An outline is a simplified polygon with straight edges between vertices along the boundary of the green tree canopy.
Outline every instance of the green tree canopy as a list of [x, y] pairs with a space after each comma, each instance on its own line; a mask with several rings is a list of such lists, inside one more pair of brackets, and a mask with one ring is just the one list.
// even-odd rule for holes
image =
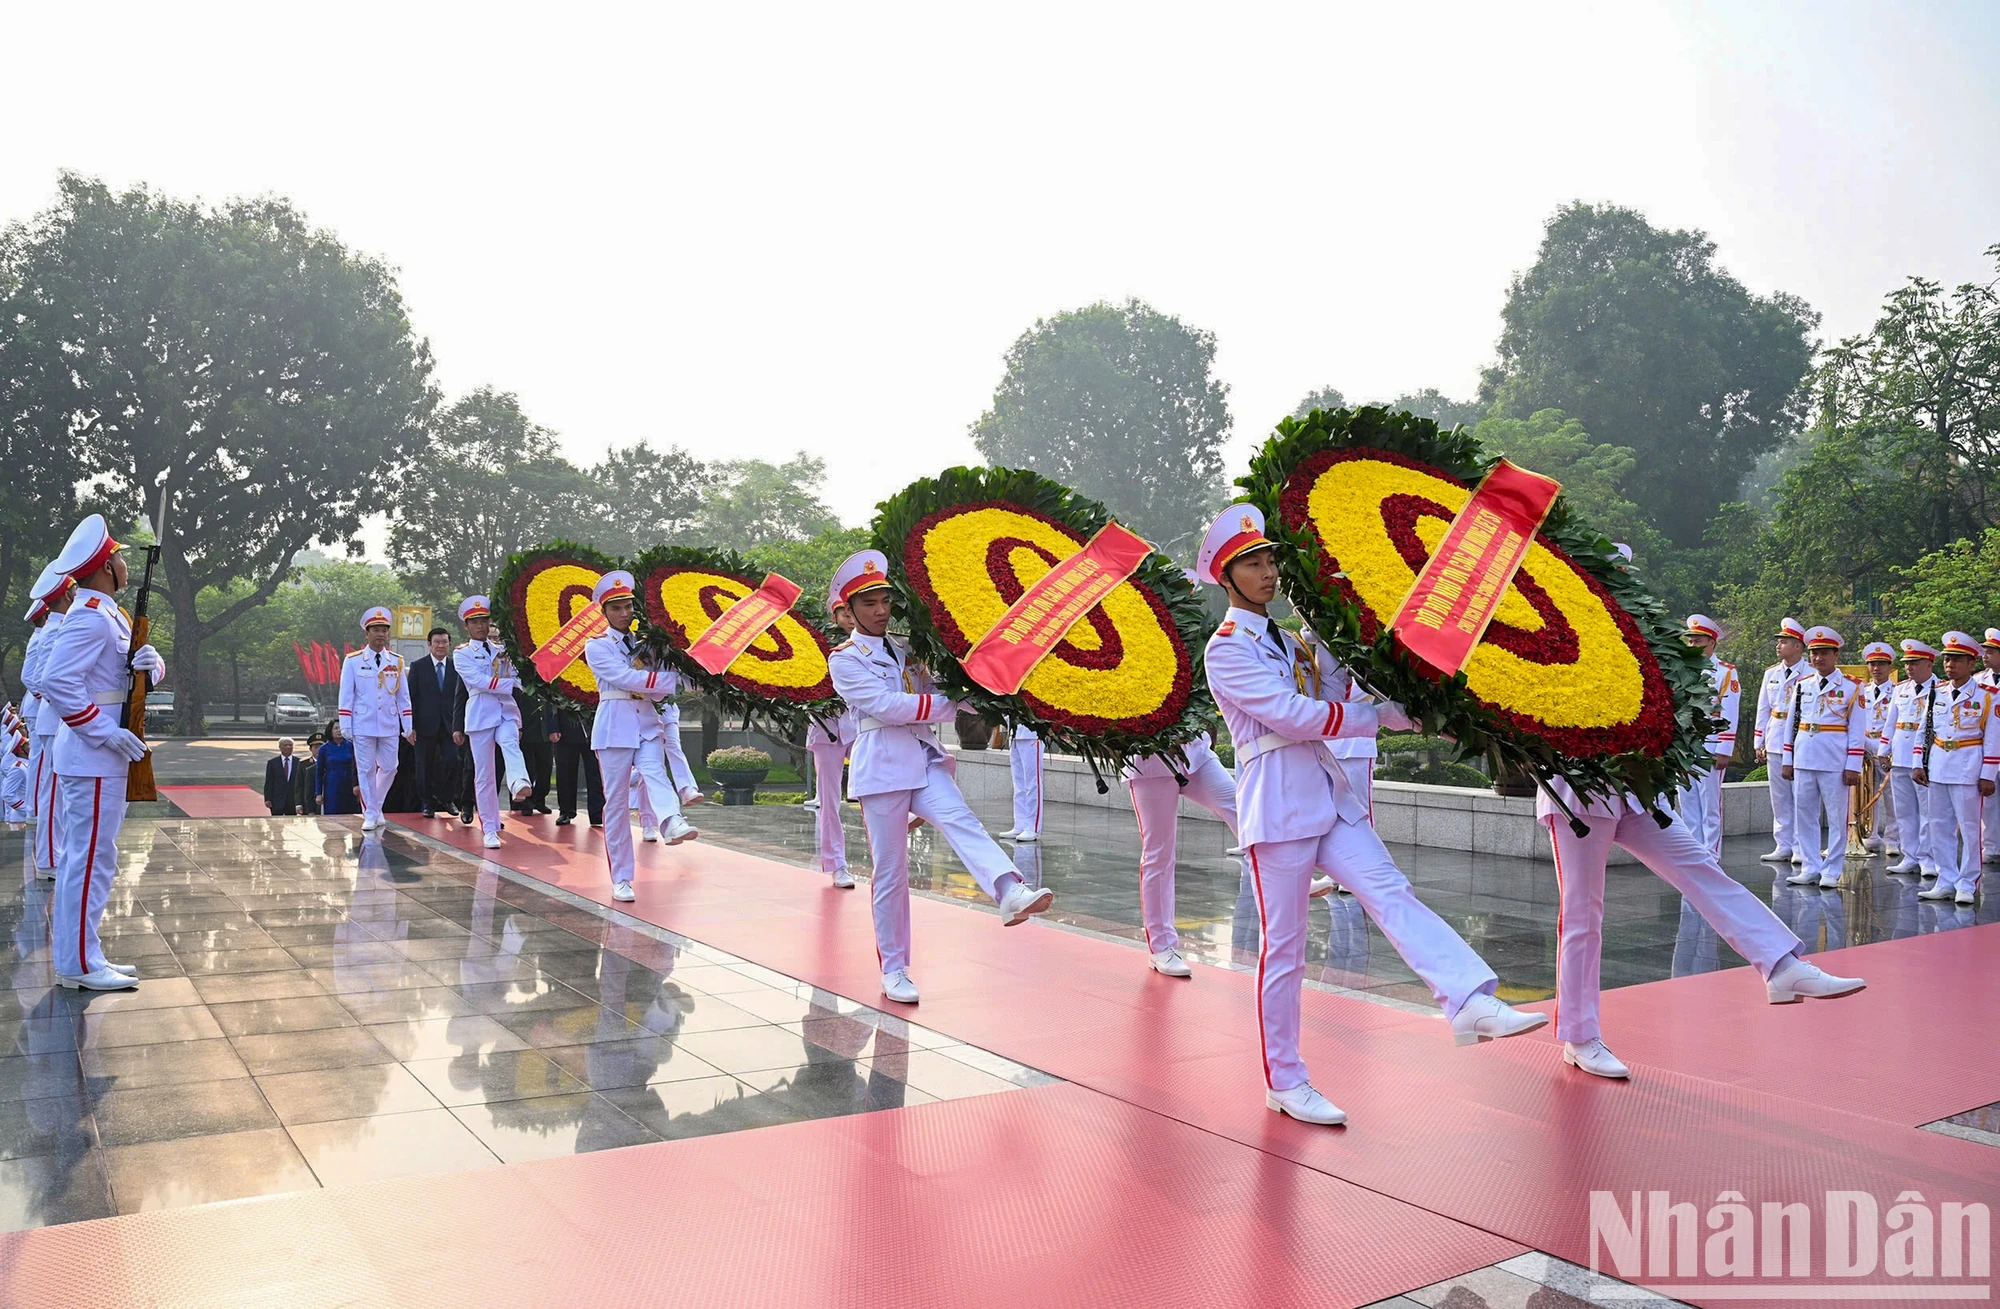
[[1330, 384], [1316, 388], [1305, 396], [1295, 407], [1291, 416], [1303, 421], [1316, 409], [1330, 411], [1349, 408], [1343, 392]]
[[1960, 630], [1980, 638], [1986, 628], [2000, 622], [2000, 528], [1988, 528], [1976, 538], [1964, 539], [1922, 556], [1910, 566], [1895, 569], [1899, 581], [1884, 598], [1885, 626], [1899, 638], [1916, 637], [1936, 644], [1946, 630]]
[[611, 449], [586, 475], [589, 496], [594, 500], [588, 527], [579, 530], [575, 537], [615, 557], [632, 557], [654, 546], [691, 540], [704, 502], [717, 480], [716, 471], [676, 444], [657, 451], [644, 438], [630, 446]]
[[1503, 314], [1498, 363], [1486, 375], [1480, 398], [1512, 417], [1556, 407], [1579, 421], [1599, 441], [1631, 449], [1637, 460], [1626, 489], [1666, 537], [1683, 546], [1696, 546], [1721, 500], [1731, 497], [1756, 456], [1776, 447], [1800, 426], [1799, 384], [1811, 362], [1817, 314], [1794, 295], [1755, 296], [1715, 262], [1715, 245], [1699, 230], [1657, 230], [1636, 210], [1576, 202], [1561, 209], [1549, 220], [1535, 266], [1513, 280]]
[[825, 460], [799, 452], [781, 465], [753, 459], [720, 462], [712, 466], [713, 479], [705, 488], [694, 534], [703, 545], [731, 549], [747, 554], [760, 548], [788, 542], [804, 542], [840, 525], [821, 495], [825, 479]]
[[1583, 523], [1634, 548], [1636, 555], [1654, 543], [1656, 536], [1638, 506], [1624, 494], [1624, 486], [1637, 462], [1631, 448], [1595, 442], [1578, 421], [1550, 408], [1523, 418], [1490, 417], [1477, 422], [1472, 431], [1488, 453], [1502, 455], [1518, 465], [1561, 482], [1565, 498]]
[[1407, 411], [1415, 416], [1431, 419], [1447, 432], [1456, 426], [1477, 424], [1486, 414], [1486, 406], [1476, 401], [1454, 400], [1433, 387], [1403, 394], [1382, 406], [1393, 411]]
[[803, 588], [806, 600], [814, 601], [822, 613], [834, 570], [853, 553], [868, 547], [871, 534], [869, 528], [848, 528], [832, 527], [807, 540], [775, 542], [753, 548], [747, 556], [756, 567], [783, 575]]
[[[14, 417], [47, 440], [75, 442], [110, 497], [136, 510], [166, 476], [172, 493], [161, 561], [174, 621], [180, 731], [202, 731], [202, 644], [270, 596], [289, 573], [293, 556], [310, 542], [350, 543], [364, 515], [385, 505], [394, 473], [418, 451], [434, 401], [429, 346], [415, 338], [389, 268], [350, 251], [279, 198], [238, 200], [214, 209], [135, 188], [116, 194], [100, 182], [65, 174], [55, 206], [9, 234], [5, 244], [13, 376], [29, 375], [30, 414]], [[215, 612], [203, 612], [199, 597], [242, 579], [251, 584]]]
[[1167, 547], [1196, 533], [1224, 497], [1221, 446], [1230, 429], [1226, 384], [1212, 376], [1216, 338], [1135, 299], [1119, 305], [1100, 303], [1037, 321], [1005, 354], [1006, 369], [990, 408], [970, 428], [974, 443], [990, 465], [1034, 470], [1108, 506], [1121, 523]]

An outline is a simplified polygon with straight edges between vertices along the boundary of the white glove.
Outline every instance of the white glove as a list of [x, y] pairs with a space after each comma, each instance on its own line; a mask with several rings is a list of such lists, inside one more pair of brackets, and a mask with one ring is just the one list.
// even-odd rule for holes
[[153, 645], [147, 644], [132, 653], [130, 664], [133, 669], [146, 673], [152, 684], [156, 686], [164, 680], [166, 669], [163, 659]]
[[126, 729], [120, 728], [115, 730], [105, 743], [108, 747], [124, 757], [129, 762], [137, 762], [149, 752], [150, 746], [134, 733]]

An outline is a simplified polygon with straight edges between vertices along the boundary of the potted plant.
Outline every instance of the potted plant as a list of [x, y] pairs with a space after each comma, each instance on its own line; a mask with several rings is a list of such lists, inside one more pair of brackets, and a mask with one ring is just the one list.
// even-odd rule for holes
[[706, 766], [723, 788], [722, 803], [726, 805], [750, 805], [755, 803], [756, 788], [767, 776], [773, 763], [769, 754], [751, 747], [737, 746], [715, 750], [706, 757]]

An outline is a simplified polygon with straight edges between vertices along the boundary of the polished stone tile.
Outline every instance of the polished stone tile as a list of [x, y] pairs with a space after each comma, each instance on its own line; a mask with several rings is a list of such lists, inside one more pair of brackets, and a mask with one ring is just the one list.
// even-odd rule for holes
[[740, 1080], [725, 1075], [604, 1091], [600, 1096], [662, 1139], [671, 1140], [754, 1128], [799, 1120], [775, 1101], [758, 1094]]
[[0, 1161], [0, 1230], [11, 1231], [112, 1216], [115, 1211], [103, 1168], [101, 1151], [92, 1150]]
[[227, 1039], [212, 1039], [88, 1049], [81, 1054], [82, 1073], [96, 1090], [103, 1091], [221, 1081], [251, 1075]]
[[297, 1147], [323, 1186], [335, 1186], [400, 1177], [499, 1167], [499, 1159], [447, 1109], [435, 1109], [300, 1125], [288, 1129]]
[[527, 1048], [527, 1043], [487, 1015], [463, 1015], [369, 1025], [365, 1030], [399, 1060], [420, 1060]]
[[266, 948], [197, 953], [176, 953], [176, 957], [190, 976], [249, 973], [292, 970], [298, 965], [283, 948], [272, 946]]
[[656, 1081], [684, 1080], [718, 1075], [722, 1070], [678, 1048], [674, 1040], [650, 1034], [604, 1041], [589, 1044], [543, 1048], [541, 1053], [595, 1091], [642, 1085]]
[[95, 1100], [94, 1116], [101, 1145], [108, 1147], [184, 1137], [205, 1136], [275, 1126], [278, 1122], [255, 1083], [245, 1078], [225, 1081], [107, 1091]]
[[0, 1160], [77, 1152], [94, 1144], [90, 1104], [83, 1096], [61, 1096], [57, 1097], [0, 1101]]
[[371, 1025], [394, 1021], [416, 1021], [470, 1014], [474, 1012], [471, 1005], [453, 990], [440, 984], [399, 990], [342, 994], [337, 999], [361, 1023]]
[[97, 1011], [86, 1009], [81, 1018], [80, 1048], [87, 1049], [117, 1046], [207, 1039], [223, 1036], [222, 1031], [206, 1007], [191, 1006], [182, 1008]]
[[252, 1001], [319, 996], [327, 993], [302, 970], [233, 975], [227, 974], [203, 976], [191, 979], [202, 1002], [212, 1005]]
[[280, 1121], [289, 1126], [440, 1108], [438, 1100], [407, 1069], [398, 1064], [377, 1064], [364, 1066], [267, 1075], [256, 1080]]
[[341, 995], [435, 987], [441, 984], [441, 979], [434, 974], [414, 964], [401, 962], [351, 966], [308, 967], [306, 974], [327, 993]]
[[210, 1011], [226, 1036], [234, 1037], [355, 1026], [355, 1019], [331, 996], [320, 995], [291, 998], [248, 1001], [210, 1006]]
[[651, 1143], [662, 1139], [599, 1094], [573, 1094], [466, 1106], [452, 1110], [462, 1123], [506, 1164]]
[[77, 1052], [72, 1049], [45, 1053], [0, 1057], [0, 1101], [78, 1095], [85, 1090]]
[[362, 1028], [357, 1026], [229, 1038], [253, 1076], [393, 1062], [395, 1057]]
[[463, 1055], [449, 1058], [410, 1061], [404, 1065], [443, 1104], [450, 1107], [579, 1092], [588, 1089], [582, 1082], [536, 1050], [515, 1050]]
[[679, 1038], [679, 1046], [688, 1053], [731, 1074], [795, 1067], [807, 1062], [810, 1043], [800, 1034], [772, 1025], [685, 1034]]
[[319, 1183], [283, 1128], [267, 1128], [106, 1148], [103, 1160], [118, 1213], [131, 1213], [318, 1188]]
[[583, 1044], [600, 1040], [631, 1039], [643, 1030], [616, 1012], [577, 998], [577, 1003], [564, 1008], [533, 1009], [522, 1012], [499, 1012], [490, 1016], [531, 1046], [537, 1048]]
[[192, 980], [185, 977], [168, 977], [125, 991], [85, 993], [58, 990], [58, 998], [94, 1015], [150, 1009], [191, 1007], [204, 1002]]

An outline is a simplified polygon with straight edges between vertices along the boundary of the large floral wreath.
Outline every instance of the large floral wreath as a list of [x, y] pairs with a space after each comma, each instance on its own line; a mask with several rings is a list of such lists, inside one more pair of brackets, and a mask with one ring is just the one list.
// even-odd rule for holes
[[1516, 771], [1566, 779], [1580, 794], [1604, 796], [1630, 790], [1649, 802], [1660, 801], [1708, 763], [1702, 746], [1709, 730], [1704, 662], [1600, 534], [1578, 522], [1560, 496], [1478, 646], [1458, 675], [1442, 681], [1406, 653], [1385, 628], [1450, 524], [1494, 461], [1468, 433], [1441, 433], [1434, 422], [1373, 407], [1283, 420], [1241, 481], [1268, 519], [1267, 533], [1290, 548], [1279, 553], [1285, 594], [1337, 657], [1353, 665], [1374, 687], [1420, 717], [1426, 731], [1454, 737], [1463, 756], [1484, 756], [1497, 774]]
[[531, 692], [558, 695], [585, 709], [594, 709], [598, 702], [598, 686], [585, 661], [580, 657], [552, 682], [543, 681], [529, 657], [591, 600], [593, 588], [603, 574], [618, 565], [614, 560], [587, 546], [559, 540], [512, 555], [495, 582], [491, 602], [498, 637], [510, 652], [518, 677]]
[[690, 684], [717, 696], [725, 710], [760, 714], [790, 731], [809, 718], [832, 720], [843, 708], [833, 689], [828, 661], [830, 645], [820, 612], [824, 603], [806, 595], [718, 675], [709, 673], [685, 652], [729, 607], [758, 589], [763, 575], [733, 552], [677, 547], [654, 547], [630, 564], [638, 586], [643, 636]]
[[1181, 569], [1155, 551], [1034, 667], [1015, 696], [996, 695], [967, 678], [959, 662], [1023, 593], [1112, 519], [1106, 508], [1030, 471], [993, 468], [954, 468], [910, 485], [880, 506], [873, 528], [875, 546], [889, 558], [899, 617], [908, 623], [912, 649], [933, 671], [941, 688], [983, 714], [1013, 726], [1028, 725], [1047, 740], [1098, 765], [1117, 766], [1130, 756], [1176, 753], [1204, 730], [1212, 712], [1200, 666], [1208, 621]]

